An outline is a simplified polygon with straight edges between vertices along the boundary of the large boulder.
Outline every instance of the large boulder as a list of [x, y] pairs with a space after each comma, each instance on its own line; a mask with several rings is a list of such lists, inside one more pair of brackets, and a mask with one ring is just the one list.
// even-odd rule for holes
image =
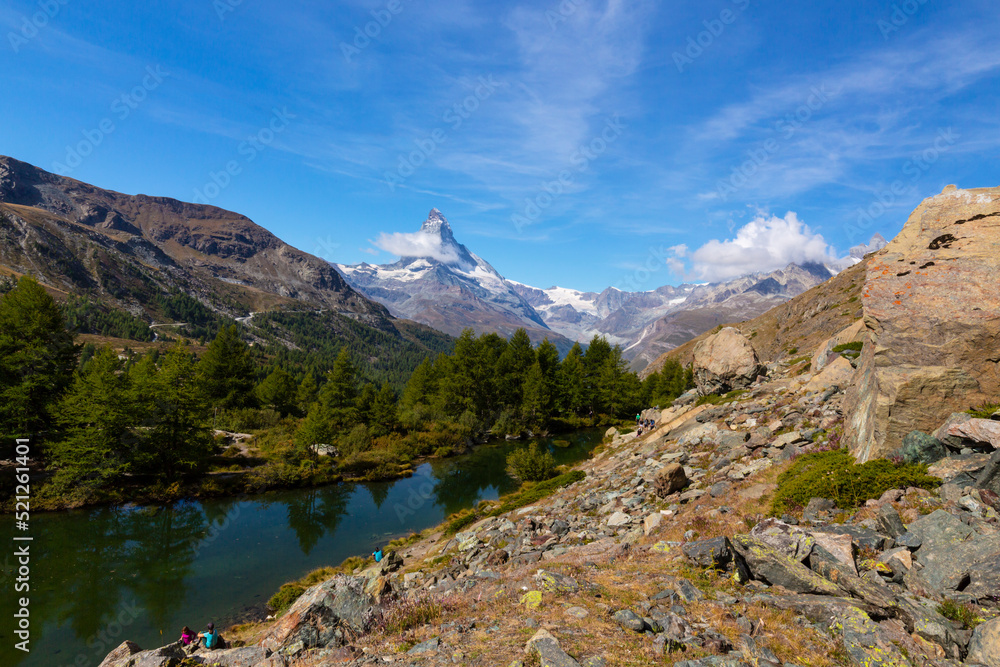
[[748, 535], [737, 535], [730, 541], [737, 556], [740, 570], [746, 572], [755, 579], [761, 580], [774, 585], [779, 585], [793, 592], [837, 596], [841, 590], [833, 583], [812, 571], [796, 559], [758, 538]]
[[981, 664], [990, 667], [1000, 667], [1000, 618], [996, 618], [979, 625], [974, 631], [968, 647], [968, 654], [966, 662], [972, 664]]
[[660, 498], [664, 498], [685, 488], [689, 482], [684, 469], [679, 463], [668, 463], [659, 472], [653, 486], [653, 493]]
[[693, 371], [698, 392], [702, 395], [722, 393], [748, 386], [766, 370], [749, 340], [734, 328], [728, 327], [703, 340], [695, 346], [693, 354]]
[[311, 648], [337, 647], [345, 643], [352, 634], [362, 634], [368, 631], [381, 611], [373, 598], [364, 592], [366, 580], [360, 577], [337, 576], [308, 589], [268, 631], [259, 643], [260, 647], [280, 653], [293, 654]]
[[1000, 356], [1000, 293], [996, 289], [996, 276], [1000, 270], [1000, 234], [996, 233], [1000, 208], [1000, 188], [963, 190], [950, 186], [940, 195], [927, 199], [913, 212], [900, 234], [869, 261], [863, 295], [864, 322], [871, 342], [863, 348], [857, 375], [845, 398], [845, 443], [860, 462], [880, 457], [898, 448], [906, 434], [916, 429], [929, 434], [950, 414], [1000, 394], [1000, 370], [996, 361]]

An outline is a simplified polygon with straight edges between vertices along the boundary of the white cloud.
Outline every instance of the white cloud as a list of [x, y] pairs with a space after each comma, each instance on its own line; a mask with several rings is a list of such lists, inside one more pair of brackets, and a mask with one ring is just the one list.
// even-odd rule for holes
[[458, 253], [453, 246], [444, 244], [441, 237], [436, 234], [419, 231], [412, 233], [380, 233], [373, 243], [378, 248], [394, 255], [402, 257], [429, 258], [445, 263], [455, 263], [459, 261]]
[[755, 272], [766, 272], [783, 268], [791, 263], [801, 264], [809, 262], [827, 264], [838, 262], [832, 250], [821, 234], [814, 232], [798, 218], [795, 212], [789, 212], [783, 217], [760, 215], [736, 231], [735, 237], [724, 241], [712, 240], [690, 253], [683, 245], [674, 249], [677, 259], [669, 262], [675, 273], [680, 266], [680, 258], [688, 259], [692, 268], [689, 277], [713, 282], [720, 281]]

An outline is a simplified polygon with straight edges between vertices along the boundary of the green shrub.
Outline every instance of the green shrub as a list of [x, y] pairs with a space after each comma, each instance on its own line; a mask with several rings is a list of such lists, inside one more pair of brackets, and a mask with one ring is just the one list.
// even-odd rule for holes
[[452, 536], [461, 531], [465, 528], [472, 524], [480, 518], [479, 514], [474, 509], [468, 509], [457, 513], [449, 517], [443, 532], [445, 536]]
[[966, 629], [972, 630], [984, 620], [977, 615], [975, 608], [968, 604], [960, 604], [950, 600], [944, 600], [937, 608], [938, 612], [947, 619], [959, 623]]
[[537, 442], [533, 442], [528, 449], [519, 448], [506, 457], [507, 471], [512, 477], [525, 481], [539, 481], [551, 478], [554, 474], [556, 464], [554, 458], [550, 452], [541, 449]]
[[863, 342], [857, 341], [835, 346], [832, 350], [835, 353], [840, 353], [848, 351], [860, 352], [863, 347]]
[[276, 593], [268, 600], [267, 605], [277, 616], [287, 610], [305, 591], [305, 587], [296, 582], [283, 584], [277, 593]]
[[832, 499], [839, 508], [847, 510], [858, 506], [869, 499], [877, 499], [887, 490], [900, 488], [915, 487], [930, 489], [940, 485], [942, 481], [926, 474], [926, 466], [922, 464], [905, 464], [897, 465], [885, 459], [877, 459], [858, 465], [846, 449], [806, 454], [797, 459], [790, 468], [778, 477], [778, 487], [771, 508], [772, 515], [780, 515], [796, 507], [803, 507], [814, 497]]
[[501, 504], [490, 511], [490, 516], [498, 516], [505, 513], [534, 503], [550, 495], [558, 489], [586, 478], [586, 473], [580, 470], [572, 471], [544, 481], [500, 499]]
[[1000, 409], [1000, 404], [996, 403], [985, 402], [979, 406], [970, 408], [966, 412], [975, 418], [988, 419]]

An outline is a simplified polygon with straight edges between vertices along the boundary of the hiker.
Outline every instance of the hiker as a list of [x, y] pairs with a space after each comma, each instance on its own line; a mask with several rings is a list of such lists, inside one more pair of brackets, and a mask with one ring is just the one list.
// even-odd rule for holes
[[637, 413], [636, 418], [636, 424], [639, 425], [640, 423], [641, 418], [641, 414]]
[[381, 548], [380, 548], [375, 551], [372, 555], [377, 563], [378, 563], [382, 560], [383, 556], [383, 552]]
[[206, 632], [198, 633], [197, 637], [203, 641], [205, 648], [210, 649], [218, 649], [225, 648], [225, 643], [219, 632], [215, 630], [214, 623], [209, 622], [206, 627]]
[[185, 625], [181, 630], [181, 646], [186, 646], [195, 640], [194, 630]]

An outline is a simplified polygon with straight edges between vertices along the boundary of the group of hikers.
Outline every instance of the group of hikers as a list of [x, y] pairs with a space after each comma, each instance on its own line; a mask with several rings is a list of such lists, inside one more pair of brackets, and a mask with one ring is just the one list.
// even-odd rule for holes
[[226, 644], [220, 633], [215, 629], [214, 623], [208, 623], [204, 632], [200, 632], [196, 634], [187, 626], [183, 626], [180, 641], [183, 647], [192, 651], [199, 647], [203, 646], [207, 649], [219, 649], [226, 648]]
[[652, 430], [655, 426], [655, 420], [651, 419], [642, 419], [641, 413], [636, 415], [637, 436], [641, 436], [644, 433]]

